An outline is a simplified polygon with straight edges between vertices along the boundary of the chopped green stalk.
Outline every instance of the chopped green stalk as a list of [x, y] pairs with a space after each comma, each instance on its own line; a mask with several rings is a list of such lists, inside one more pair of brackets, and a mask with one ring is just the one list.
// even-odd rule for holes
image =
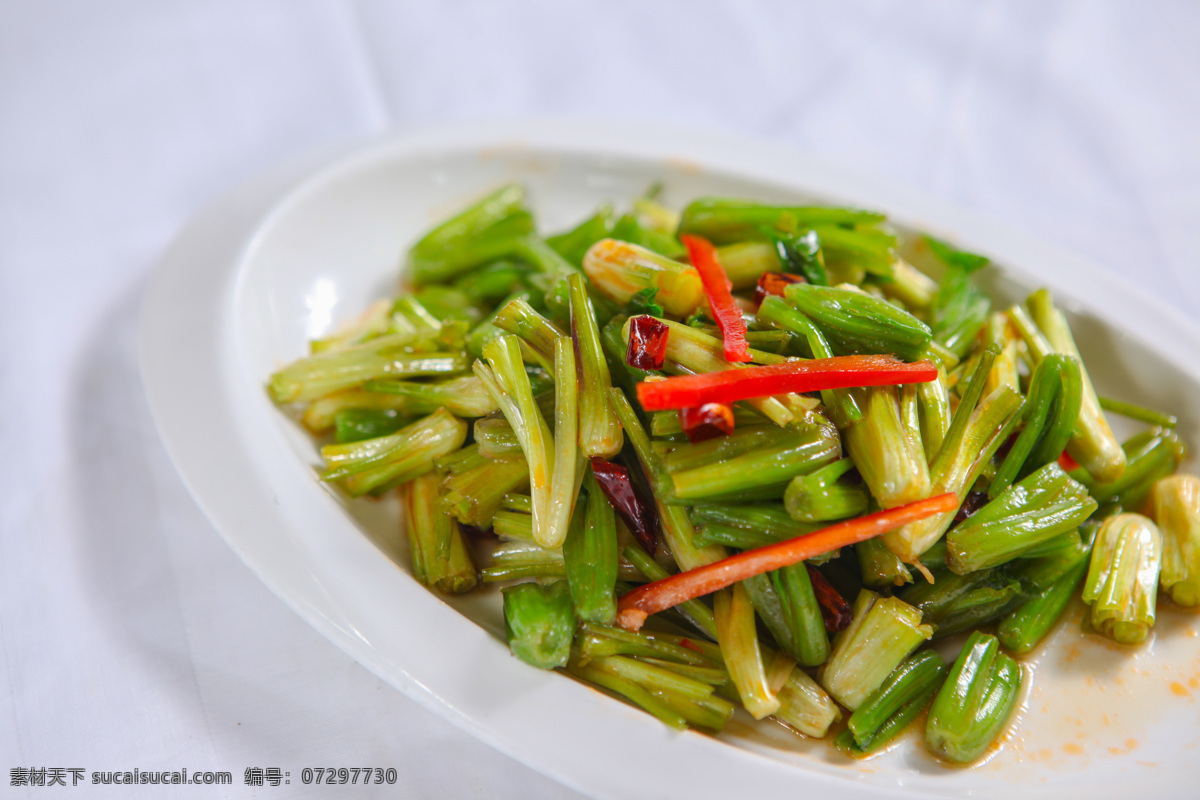
[[368, 391], [402, 396], [410, 399], [408, 406], [414, 413], [429, 413], [443, 406], [451, 413], [466, 418], [481, 417], [497, 410], [497, 406], [478, 378], [471, 374], [443, 380], [423, 383], [390, 379], [376, 379], [368, 381], [363, 387]]
[[[999, 389], [980, 402], [979, 398], [996, 354], [994, 348], [983, 352], [955, 413], [941, 449], [930, 468], [931, 485], [930, 496], [953, 491], [962, 500], [1000, 445], [1005, 441], [1022, 405], [1021, 396], [1006, 387]], [[930, 517], [884, 534], [883, 541], [895, 554], [908, 563], [913, 563], [953, 524], [954, 512]]]
[[581, 620], [608, 624], [614, 622], [616, 615], [615, 587], [617, 578], [618, 548], [615, 512], [589, 472], [586, 503], [578, 503], [563, 548], [569, 586], [577, 614]]
[[947, 268], [929, 314], [934, 337], [961, 359], [971, 350], [977, 336], [986, 322], [991, 305], [987, 295], [977, 288], [972, 281], [972, 273], [988, 264], [988, 258], [960, 251], [941, 241], [926, 236], [922, 239]]
[[1099, 403], [1102, 409], [1113, 412], [1125, 417], [1159, 427], [1174, 428], [1178, 423], [1178, 418], [1173, 415], [1167, 414], [1133, 404], [1106, 397], [1099, 397]]
[[927, 693], [931, 687], [939, 686], [946, 671], [945, 661], [934, 650], [923, 650], [910, 657], [892, 672], [881, 686], [868, 697], [854, 712], [848, 720], [848, 728], [858, 749], [864, 749], [870, 746], [886, 722], [913, 700]]
[[305, 411], [302, 420], [304, 426], [311, 434], [318, 435], [326, 433], [335, 428], [337, 415], [344, 410], [392, 411], [401, 416], [414, 416], [407, 398], [364, 391], [360, 388], [351, 388], [322, 397], [312, 402]]
[[505, 509], [494, 512], [492, 520], [493, 533], [503, 541], [533, 543], [533, 520], [531, 511], [523, 511]]
[[780, 270], [780, 262], [775, 245], [767, 242], [743, 241], [717, 248], [718, 258], [735, 291], [752, 288], [764, 272]]
[[1120, 478], [1110, 483], [1097, 483], [1086, 475], [1075, 475], [1097, 501], [1102, 504], [1112, 503], [1126, 509], [1140, 510], [1155, 482], [1174, 473], [1185, 455], [1184, 446], [1172, 429], [1152, 429], [1132, 437], [1122, 447], [1127, 459], [1127, 468]]
[[523, 186], [514, 183], [502, 186], [429, 231], [413, 245], [410, 252], [414, 255], [429, 254], [451, 249], [471, 240], [525, 212], [525, 191]]
[[772, 447], [743, 454], [718, 464], [712, 464], [675, 472], [672, 477], [675, 498], [689, 501], [722, 499], [752, 489], [768, 490], [775, 496], [780, 496], [789, 481], [798, 475], [807, 474], [841, 457], [841, 445], [836, 430], [830, 423], [808, 425], [801, 429], [789, 430], [785, 441]]
[[533, 309], [524, 298], [514, 298], [501, 307], [493, 318], [491, 323], [498, 328], [521, 338], [540, 356], [539, 360], [544, 367], [551, 368], [554, 360], [555, 342], [565, 336], [555, 325]]
[[1020, 382], [1018, 370], [1020, 338], [1014, 332], [1006, 312], [999, 311], [989, 314], [984, 331], [983, 340], [988, 347], [995, 346], [1000, 349], [1000, 354], [994, 363], [986, 384], [984, 394], [989, 394], [1001, 386], [1007, 386], [1016, 391], [1020, 391]]
[[788, 486], [784, 496], [785, 507], [789, 515], [797, 521], [812, 522], [837, 520], [860, 515], [866, 512], [868, 504], [868, 495], [862, 487], [838, 481], [842, 476], [855, 466], [850, 459], [844, 458], [805, 476], [794, 478]]
[[934, 700], [929, 712], [925, 734], [926, 745], [935, 755], [955, 763], [966, 763], [978, 758], [999, 735], [1015, 706], [1022, 679], [1020, 667], [1008, 656], [1001, 652], [996, 637], [976, 632], [968, 639]]
[[501, 503], [503, 509], [523, 512], [532, 515], [532, 500], [530, 495], [517, 492], [513, 492], [504, 494]]
[[524, 207], [524, 191], [522, 187], [513, 185], [502, 187], [429, 232], [408, 251], [408, 273], [416, 285], [441, 282], [498, 259], [510, 257], [523, 237], [533, 232], [533, 218]]
[[841, 713], [837, 705], [812, 677], [801, 669], [793, 669], [777, 695], [780, 707], [773, 717], [803, 734], [816, 738], [824, 737], [833, 723], [840, 719]]
[[827, 659], [830, 651], [829, 640], [820, 608], [805, 564], [801, 563], [770, 572], [767, 576], [774, 593], [778, 598], [784, 621], [794, 648], [787, 651], [803, 666], [817, 666]]
[[881, 283], [880, 287], [886, 296], [900, 301], [907, 308], [918, 311], [923, 311], [929, 308], [939, 288], [937, 283], [899, 257], [895, 257], [892, 264], [892, 281]]
[[780, 702], [768, 684], [756, 628], [754, 608], [744, 586], [737, 584], [714, 595], [714, 613], [723, 659], [745, 708], [756, 719], [762, 719], [775, 713], [780, 709]]
[[691, 510], [691, 518], [696, 525], [721, 524], [742, 529], [761, 536], [761, 543], [765, 544], [808, 534], [820, 529], [823, 525], [799, 522], [788, 515], [784, 507], [778, 504], [732, 505], [716, 504], [696, 507]]
[[523, 453], [518, 437], [504, 417], [490, 417], [477, 420], [474, 426], [474, 439], [480, 446], [480, 452], [487, 457], [492, 459], [509, 458]]
[[834, 741], [834, 747], [848, 756], [857, 758], [867, 756], [881, 749], [902, 733], [928, 705], [942, 685], [940, 676], [938, 680], [927, 683], [921, 691], [914, 696], [880, 726], [872, 738], [862, 746], [858, 745], [852, 733], [849, 729], [843, 731]]
[[504, 498], [508, 493], [527, 491], [529, 475], [528, 464], [518, 450], [516, 457], [499, 460], [486, 459], [485, 463], [453, 475], [446, 480], [443, 504], [453, 517], [462, 523], [485, 529], [491, 526], [493, 518], [501, 506]]
[[1023, 413], [1025, 426], [994, 476], [989, 488], [989, 495], [994, 498], [1007, 489], [1014, 480], [1058, 459], [1071, 436], [1082, 405], [1082, 386], [1079, 362], [1072, 357], [1054, 354], [1041, 360], [1034, 370], [1027, 402]]
[[860, 566], [862, 580], [865, 585], [877, 588], [891, 586], [901, 586], [913, 582], [913, 576], [906, 564], [887, 548], [881, 539], [877, 537], [859, 543], [854, 547]]
[[651, 657], [641, 657], [635, 660], [641, 663], [667, 669], [677, 674], [713, 687], [716, 692], [732, 695], [736, 690], [723, 666], [698, 666], [678, 663], [673, 661]]
[[758, 424], [735, 429], [733, 433], [695, 443], [685, 442], [666, 446], [662, 455], [662, 463], [666, 470], [671, 473], [724, 463], [730, 459], [759, 450], [791, 442], [795, 438], [790, 431], [767, 424]]
[[613, 458], [621, 449], [624, 442], [620, 424], [609, 406], [607, 394], [612, 387], [611, 377], [601, 344], [595, 317], [585, 289], [583, 275], [575, 274], [568, 278], [571, 314], [571, 326], [579, 357], [579, 447], [585, 457]]
[[1006, 567], [959, 575], [938, 570], [935, 583], [919, 582], [900, 593], [901, 599], [920, 610], [926, 623], [936, 626], [936, 636], [942, 637], [986, 622], [1008, 612], [1020, 602], [1021, 584]]
[[505, 626], [509, 647], [513, 654], [530, 665], [544, 669], [567, 666], [576, 624], [566, 581], [557, 581], [551, 584], [524, 583], [503, 588]]
[[667, 666], [656, 665], [642, 660], [621, 656], [605, 656], [593, 660], [597, 665], [610, 665], [615, 673], [626, 679], [647, 687], [652, 685], [655, 691], [660, 692], [675, 693], [692, 700], [702, 700], [713, 696], [713, 685], [690, 677]]
[[[715, 639], [717, 635], [716, 625], [712, 610], [699, 599], [692, 599], [681, 604], [675, 608], [684, 618], [698, 630], [702, 631]], [[668, 577], [669, 573], [640, 547], [628, 546], [621, 552], [647, 580], [654, 581]]]
[[960, 575], [1005, 563], [1033, 547], [1058, 535], [1075, 529], [1097, 509], [1097, 502], [1089, 496], [1086, 489], [1067, 475], [1056, 462], [1051, 462], [1005, 491], [947, 534], [947, 562], [950, 569]]
[[700, 667], [713, 668], [722, 666], [719, 646], [678, 635], [647, 631], [633, 632], [617, 627], [585, 622], [581, 625], [577, 640], [579, 651], [579, 663], [585, 663], [594, 658], [615, 655], [625, 655]]
[[1067, 451], [1074, 459], [1099, 481], [1111, 482], [1120, 478], [1126, 467], [1126, 458], [1105, 417], [1091, 380], [1080, 356], [1065, 316], [1054, 305], [1047, 290], [1042, 289], [1030, 296], [1027, 301], [1033, 320], [1056, 352], [1074, 357], [1079, 361], [1083, 394], [1081, 411], [1075, 426], [1077, 434], [1071, 438]]
[[1089, 623], [1096, 631], [1123, 644], [1136, 644], [1144, 641], [1155, 621], [1155, 602], [1163, 551], [1163, 537], [1156, 524], [1141, 515], [1124, 513], [1108, 518], [1100, 528], [1093, 549], [1082, 597], [1091, 607]]
[[547, 237], [546, 243], [573, 265], [581, 268], [586, 251], [598, 241], [611, 235], [614, 222], [612, 206], [605, 204], [594, 215], [584, 220], [575, 228], [558, 235]]
[[325, 351], [299, 360], [272, 375], [267, 388], [276, 403], [306, 403], [332, 393], [352, 388], [374, 378], [391, 377], [398, 378], [443, 375], [464, 371], [469, 365], [462, 354], [411, 352], [411, 347], [421, 340], [412, 334], [395, 334], [376, 338], [348, 348]]
[[1025, 654], [1032, 651], [1062, 615], [1085, 578], [1088, 567], [1088, 559], [1080, 557], [1075, 564], [1057, 581], [1048, 585], [1037, 594], [1003, 619], [997, 629], [999, 640], [1005, 647], [1017, 654]]
[[683, 317], [691, 314], [704, 300], [704, 290], [698, 273], [693, 267], [673, 260], [638, 245], [604, 238], [589, 249], [583, 260], [583, 269], [589, 279], [602, 294], [619, 306], [626, 304], [638, 292], [648, 289], [657, 289], [656, 301], [670, 314]]
[[567, 671], [579, 678], [602, 687], [628, 700], [676, 730], [685, 730], [688, 726], [688, 719], [680, 713], [672, 709], [664, 698], [646, 690], [637, 684], [619, 677], [610, 670], [606, 670], [593, 663], [581, 664], [570, 664]]
[[932, 337], [930, 328], [913, 316], [888, 302], [852, 288], [792, 284], [785, 289], [785, 296], [797, 309], [811, 318], [826, 337], [836, 354], [889, 353], [907, 361], [915, 361], [923, 356]]
[[609, 402], [637, 455], [657, 502], [661, 498], [664, 491], [670, 482], [670, 477], [652, 445], [650, 438], [625, 393], [620, 389], [615, 387], [609, 391]]
[[895, 386], [869, 388], [856, 393], [864, 413], [864, 419], [844, 430], [844, 439], [848, 453], [874, 498], [882, 508], [892, 508], [922, 499], [931, 495], [929, 468], [920, 434], [919, 425], [906, 425], [901, 421], [899, 397]]
[[1168, 477], [1156, 482], [1152, 491], [1153, 517], [1163, 536], [1163, 554], [1160, 581], [1162, 587], [1177, 604], [1187, 607], [1200, 606], [1200, 477], [1181, 474]]
[[790, 232], [819, 225], [870, 225], [884, 220], [884, 215], [869, 211], [812, 206], [778, 206], [731, 198], [701, 198], [690, 203], [682, 212], [678, 232], [699, 235], [717, 244], [755, 238], [761, 235], [761, 228], [766, 225], [783, 232]]
[[[768, 296], [760, 306], [757, 316], [759, 323], [769, 325], [803, 336], [814, 359], [833, 357], [834, 352], [817, 326], [783, 299], [775, 296]], [[839, 389], [821, 391], [822, 401], [832, 414], [833, 421], [842, 429], [861, 420], [863, 415], [852, 393], [847, 390]]]
[[584, 462], [576, 446], [578, 421], [581, 410], [578, 399], [575, 352], [571, 341], [561, 336], [556, 342], [554, 358], [556, 391], [555, 400], [554, 456], [550, 492], [547, 502], [547, 525], [544, 531], [537, 531], [536, 538], [544, 546], [555, 546], [565, 540], [584, 474]]
[[921, 624], [921, 611], [895, 598], [881, 596], [863, 589], [855, 600], [851, 625], [838, 634], [834, 641], [831, 656], [818, 674], [818, 680], [837, 701], [854, 711], [879, 687], [904, 659], [933, 634], [933, 629], [928, 625]]
[[522, 365], [516, 336], [499, 336], [484, 347], [484, 354], [491, 366], [477, 360], [474, 365], [475, 373], [483, 382], [517, 435], [530, 468], [530, 485], [533, 507], [535, 538], [543, 547], [557, 547], [566, 533], [565, 527], [552, 528], [553, 514], [551, 496], [555, 457], [553, 437], [533, 396], [528, 377]]
[[438, 492], [439, 477], [434, 473], [428, 473], [411, 481], [402, 493], [413, 575], [422, 584], [445, 593], [462, 593], [474, 588], [477, 582], [476, 571], [466, 544], [457, 522], [442, 512]]
[[399, 485], [432, 470], [434, 461], [460, 448], [467, 437], [467, 424], [441, 408], [433, 414], [415, 422], [392, 435], [346, 444], [336, 444], [323, 447], [321, 452], [326, 464], [322, 479], [328, 481], [338, 481], [353, 498], [377, 489]]
[[360, 441], [393, 434], [412, 419], [401, 415], [397, 411], [385, 409], [348, 408], [337, 412], [334, 418], [335, 428], [335, 442], [340, 444]]
[[561, 549], [548, 550], [541, 547], [532, 541], [515, 539], [492, 550], [490, 565], [480, 571], [483, 582], [487, 583], [531, 578], [544, 579], [552, 579], [565, 578], [566, 571]]
[[672, 727], [682, 729], [690, 725], [718, 732], [734, 713], [734, 705], [715, 695], [711, 687], [667, 668], [619, 656], [604, 656], [582, 665], [572, 664], [569, 669], [573, 674], [617, 693], [648, 711]]

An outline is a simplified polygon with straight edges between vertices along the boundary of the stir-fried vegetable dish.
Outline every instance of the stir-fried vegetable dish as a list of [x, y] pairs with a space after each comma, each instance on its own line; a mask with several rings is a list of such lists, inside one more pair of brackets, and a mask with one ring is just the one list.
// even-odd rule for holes
[[[539, 234], [522, 186], [504, 186], [426, 233], [407, 253], [402, 294], [378, 302], [269, 378], [270, 397], [295, 412], [321, 444], [322, 480], [351, 498], [400, 493], [415, 579], [439, 593], [461, 593], [500, 583], [510, 651], [536, 668], [563, 670], [678, 727], [718, 732], [739, 706], [858, 757], [879, 751], [923, 714], [925, 746], [943, 760], [965, 764], [979, 757], [1005, 730], [1028, 676], [1019, 659], [1042, 641], [1077, 597], [1087, 606], [1084, 625], [1096, 635], [1134, 646], [1150, 635], [1158, 602], [1200, 604], [1200, 478], [1175, 473], [1185, 454], [1172, 416], [1097, 395], [1066, 318], [1045, 289], [1010, 307], [1000, 306], [976, 283], [989, 260], [928, 236], [898, 234], [880, 213], [844, 208], [770, 205], [748, 200], [701, 197], [677, 212], [649, 192], [622, 214], [607, 205], [563, 233]], [[1132, 419], [1139, 432], [1118, 442], [1105, 412]]]

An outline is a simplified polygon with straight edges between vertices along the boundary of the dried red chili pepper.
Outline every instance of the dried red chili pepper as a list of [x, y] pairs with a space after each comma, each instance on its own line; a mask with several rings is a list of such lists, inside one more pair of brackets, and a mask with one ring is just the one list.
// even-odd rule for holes
[[670, 327], [654, 317], [643, 315], [635, 317], [631, 320], [626, 362], [629, 366], [644, 370], [658, 370], [662, 368], [666, 354]]
[[660, 524], [656, 507], [636, 487], [626, 467], [594, 456], [590, 461], [596, 481], [614, 509], [646, 552], [653, 555], [656, 550]]
[[808, 283], [803, 276], [791, 273], [768, 271], [759, 277], [755, 292], [754, 303], [757, 308], [768, 295], [784, 296], [784, 290], [787, 286], [797, 283]]
[[820, 607], [826, 630], [830, 632], [835, 632], [843, 630], [848, 627], [852, 619], [852, 611], [850, 605], [831, 584], [820, 571], [811, 565], [806, 565], [814, 593]]
[[688, 408], [680, 409], [679, 413], [682, 430], [693, 444], [720, 436], [732, 434], [734, 427], [734, 416], [732, 408], [728, 405], [714, 402]]

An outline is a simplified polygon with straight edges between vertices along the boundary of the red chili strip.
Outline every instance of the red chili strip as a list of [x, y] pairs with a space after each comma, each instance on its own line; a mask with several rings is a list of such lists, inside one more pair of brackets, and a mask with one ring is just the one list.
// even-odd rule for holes
[[747, 362], [751, 360], [745, 336], [746, 330], [742, 312], [731, 295], [732, 285], [718, 259], [716, 249], [709, 241], [701, 237], [684, 234], [680, 238], [688, 252], [691, 263], [699, 274], [715, 320], [722, 334], [725, 360], [732, 362]]
[[656, 552], [660, 523], [656, 507], [637, 490], [626, 467], [594, 456], [590, 461], [596, 481], [614, 509], [646, 552], [652, 555]]
[[815, 596], [819, 605], [826, 630], [830, 632], [837, 632], [846, 629], [852, 620], [852, 610], [850, 605], [837, 590], [819, 570], [811, 565], [806, 564], [807, 569]]
[[661, 369], [665, 359], [670, 328], [663, 322], [650, 316], [642, 315], [631, 320], [626, 362], [629, 366], [648, 371]]
[[734, 429], [734, 415], [731, 406], [721, 403], [706, 403], [698, 407], [684, 408], [679, 411], [681, 426], [690, 441], [696, 443], [732, 433]]
[[715, 372], [667, 378], [663, 380], [639, 383], [637, 387], [638, 399], [646, 411], [694, 407], [713, 402], [729, 404], [743, 400], [792, 392], [801, 393], [829, 389], [931, 382], [937, 379], [938, 369], [929, 361], [906, 363], [888, 355], [860, 355], [792, 361], [766, 366], [752, 366]]
[[639, 630], [649, 615], [660, 612], [692, 599], [712, 593], [754, 576], [800, 562], [834, 550], [872, 538], [909, 523], [937, 514], [957, 510], [959, 498], [953, 492], [937, 496], [845, 521], [806, 535], [751, 550], [746, 550], [713, 563], [640, 586], [621, 597], [618, 603], [618, 625], [630, 630]]
[[1063, 471], [1068, 473], [1080, 468], [1080, 464], [1064, 450], [1059, 457], [1058, 462]]
[[803, 276], [791, 273], [775, 272], [768, 271], [762, 274], [757, 282], [754, 299], [755, 307], [759, 306], [770, 295], [783, 297], [785, 288], [790, 285], [807, 282]]

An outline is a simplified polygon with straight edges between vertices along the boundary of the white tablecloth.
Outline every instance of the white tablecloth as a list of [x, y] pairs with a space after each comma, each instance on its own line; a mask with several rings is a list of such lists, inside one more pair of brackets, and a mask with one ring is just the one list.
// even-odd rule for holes
[[[227, 788], [74, 789], [70, 796], [195, 797], [374, 796], [373, 790], [299, 786], [302, 767], [395, 767], [395, 797], [575, 797], [575, 793], [493, 751], [385, 685], [316, 634], [253, 578], [198, 511], [170, 466], [151, 422], [137, 372], [134, 344], [140, 295], [160, 253], [194, 212], [230, 185], [296, 152], [456, 119], [535, 114], [584, 114], [691, 124], [759, 136], [940, 196], [1082, 253], [1189, 314], [1200, 310], [1200, 7], [1193, 3], [627, 2], [209, 2], [14, 0], [0, 5], [0, 387], [2, 422], [0, 757], [6, 796], [41, 797], [53, 790], [9, 788], [13, 769], [141, 770], [230, 770], [235, 784]], [[291, 771], [290, 786], [248, 788], [244, 770], [256, 767]]]

